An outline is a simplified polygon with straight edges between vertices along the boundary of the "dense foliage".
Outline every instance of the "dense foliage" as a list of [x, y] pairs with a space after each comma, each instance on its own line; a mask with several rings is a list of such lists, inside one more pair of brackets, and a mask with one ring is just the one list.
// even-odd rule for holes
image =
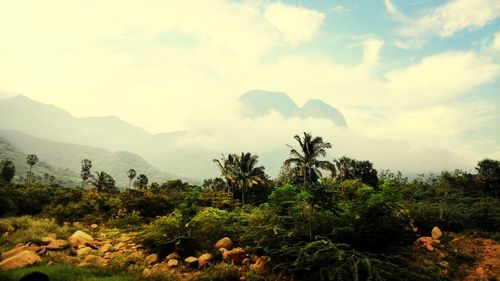
[[[412, 264], [407, 248], [418, 236], [427, 235], [435, 225], [447, 231], [463, 231], [472, 230], [498, 237], [497, 232], [500, 227], [499, 190], [500, 162], [487, 159], [479, 162], [476, 174], [461, 171], [449, 172], [409, 180], [401, 175], [385, 171], [378, 173], [370, 162], [343, 157], [328, 165], [320, 158], [331, 145], [306, 133], [303, 138], [296, 136], [302, 150], [292, 149], [291, 158], [286, 161], [290, 169], [285, 171], [274, 181], [267, 178], [262, 167], [257, 165], [257, 157], [249, 153], [233, 154], [215, 161], [221, 171], [221, 178], [206, 179], [202, 187], [190, 185], [179, 180], [148, 184], [146, 175], [139, 175], [133, 185], [137, 188], [119, 190], [112, 179], [103, 171], [90, 176], [91, 161], [82, 162], [82, 179], [84, 183], [90, 178], [92, 186], [69, 188], [36, 184], [12, 184], [4, 180], [0, 188], [0, 216], [34, 215], [52, 217], [59, 223], [81, 221], [89, 223], [104, 223], [121, 228], [138, 228], [142, 224], [148, 224], [140, 230], [140, 242], [163, 256], [175, 250], [185, 255], [189, 255], [212, 250], [213, 243], [224, 236], [230, 237], [234, 242], [247, 248], [250, 253], [268, 256], [273, 272], [295, 276], [300, 280], [447, 280], [454, 276], [452, 271], [447, 277], [418, 264]], [[233, 267], [211, 268], [214, 281], [221, 276], [235, 276]], [[128, 174], [131, 183], [137, 175], [132, 168]], [[332, 174], [321, 178], [320, 169], [326, 169]]]

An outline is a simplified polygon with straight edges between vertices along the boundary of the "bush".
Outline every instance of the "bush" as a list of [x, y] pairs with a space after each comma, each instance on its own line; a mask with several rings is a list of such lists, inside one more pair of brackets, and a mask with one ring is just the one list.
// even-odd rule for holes
[[236, 238], [234, 235], [234, 225], [237, 220], [236, 214], [226, 211], [210, 207], [206, 207], [199, 211], [190, 221], [187, 225], [188, 236], [198, 243], [199, 249], [212, 249], [215, 242], [224, 237], [228, 236], [234, 240]]
[[163, 255], [165, 255], [175, 250], [180, 246], [179, 243], [183, 235], [182, 216], [180, 212], [176, 211], [167, 216], [161, 217], [151, 222], [138, 237], [138, 240], [145, 246], [153, 249]]
[[31, 242], [40, 243], [42, 238], [50, 232], [55, 233], [60, 238], [66, 238], [74, 232], [74, 228], [67, 226], [59, 226], [54, 220], [46, 219], [36, 219], [26, 216], [20, 217], [8, 218], [0, 219], [0, 229], [8, 229], [10, 226], [16, 230], [12, 234], [5, 238], [6, 241], [14, 244]]
[[238, 267], [231, 264], [221, 263], [215, 265], [197, 279], [200, 281], [240, 281], [240, 274], [238, 270]]

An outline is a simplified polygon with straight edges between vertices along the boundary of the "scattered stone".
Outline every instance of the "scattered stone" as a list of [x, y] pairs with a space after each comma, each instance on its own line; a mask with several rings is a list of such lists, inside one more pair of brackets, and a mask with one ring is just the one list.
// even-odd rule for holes
[[94, 223], [95, 224], [91, 224], [91, 228], [94, 230], [98, 228], [98, 225]]
[[0, 269], [4, 269], [5, 270], [9, 269], [20, 268], [40, 262], [41, 260], [40, 256], [39, 256], [35, 253], [29, 250], [23, 250], [15, 255], [8, 258], [0, 262]]
[[158, 260], [159, 259], [157, 254], [151, 254], [147, 256], [145, 260], [147, 262], [145, 263], [151, 264], [156, 263]]
[[53, 238], [55, 241], [57, 239], [57, 235], [54, 233], [48, 232], [50, 233], [47, 233], [46, 237]]
[[178, 265], [178, 260], [176, 259], [171, 258], [173, 259], [169, 259], [167, 263], [167, 267], [177, 267]]
[[180, 253], [179, 255], [178, 253], [174, 251], [175, 252], [173, 252], [166, 257], [166, 260], [175, 259], [179, 260], [180, 259], [181, 259]]
[[483, 268], [481, 267], [477, 267], [476, 270], [477, 274], [480, 275], [485, 275], [485, 272]]
[[58, 239], [53, 241], [48, 245], [46, 247], [47, 250], [61, 250], [67, 247], [69, 244], [66, 240]]
[[92, 242], [93, 240], [92, 236], [82, 231], [78, 230], [69, 238], [69, 240], [74, 247], [78, 246], [79, 245], [84, 244], [87, 242]]
[[417, 239], [416, 243], [426, 248], [429, 252], [433, 252], [434, 250], [433, 246], [432, 245], [433, 240], [432, 237], [430, 237], [424, 236], [426, 237], [421, 237]]
[[232, 247], [232, 242], [230, 238], [226, 237], [225, 237], [216, 242], [216, 243], [214, 247], [217, 251], [218, 250], [222, 248], [227, 249], [225, 250], [230, 250]]
[[192, 256], [188, 257], [183, 261], [190, 267], [197, 267], [198, 261], [199, 260], [195, 257]]
[[246, 256], [246, 251], [242, 248], [236, 248], [232, 250], [229, 251], [224, 248], [219, 249], [222, 253], [223, 261], [227, 263], [232, 263], [236, 265], [241, 265], [243, 260]]
[[83, 263], [84, 265], [89, 264], [97, 265], [103, 267], [107, 266], [108, 262], [107, 260], [101, 257], [93, 255], [90, 254], [90, 255], [85, 256]]
[[137, 261], [144, 260], [144, 254], [142, 252], [138, 251], [136, 252], [132, 252], [132, 253], [128, 255], [128, 260], [133, 260]]
[[8, 251], [1, 254], [1, 260], [5, 260], [16, 255], [21, 252], [25, 250], [29, 250], [29, 247], [23, 244], [20, 246], [19, 247], [19, 243], [16, 247]]
[[269, 271], [268, 258], [264, 256], [263, 257], [259, 257], [254, 264], [250, 265], [249, 269], [260, 275], [267, 273]]
[[433, 239], [434, 240], [438, 240], [442, 237], [443, 233], [442, 232], [439, 228], [440, 227], [435, 226], [435, 228], [434, 226], [431, 232], [431, 235]]
[[121, 250], [126, 247], [127, 244], [123, 242], [119, 242], [119, 243], [114, 246], [113, 245], [113, 250], [117, 251]]
[[84, 256], [88, 255], [92, 252], [92, 248], [90, 247], [84, 247], [77, 250], [77, 256]]
[[146, 268], [143, 270], [143, 275], [144, 277], [148, 277], [151, 276], [152, 272], [152, 269]]
[[104, 254], [108, 252], [112, 249], [112, 244], [108, 242], [104, 242], [106, 243], [103, 243], [99, 249], [99, 254]]
[[51, 237], [42, 237], [41, 240], [42, 243], [46, 244], [50, 244], [50, 243], [55, 241], [55, 239]]
[[213, 260], [213, 255], [208, 253], [206, 253], [201, 255], [198, 258], [198, 269], [200, 269], [204, 267]]

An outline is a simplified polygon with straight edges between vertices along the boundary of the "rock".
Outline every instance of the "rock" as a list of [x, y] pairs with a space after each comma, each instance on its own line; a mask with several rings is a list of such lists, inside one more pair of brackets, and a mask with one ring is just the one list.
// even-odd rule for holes
[[249, 267], [250, 269], [251, 270], [260, 275], [262, 275], [268, 272], [269, 270], [268, 260], [267, 257], [262, 256], [264, 257], [259, 257], [256, 262]]
[[1, 260], [5, 260], [16, 255], [21, 252], [25, 250], [29, 250], [29, 247], [25, 245], [17, 246], [16, 244], [16, 247], [8, 251], [1, 254]]
[[178, 260], [176, 259], [169, 259], [167, 263], [167, 267], [177, 267], [178, 265]]
[[200, 269], [204, 267], [213, 260], [213, 255], [208, 253], [206, 253], [201, 255], [198, 258], [198, 269]]
[[82, 231], [79, 230], [74, 233], [74, 234], [70, 236], [69, 240], [71, 244], [75, 247], [79, 245], [84, 244], [87, 242], [92, 242], [93, 240], [92, 236]]
[[108, 262], [107, 260], [101, 257], [89, 254], [90, 255], [85, 256], [83, 263], [86, 264], [92, 264], [97, 265], [103, 267], [107, 266]]
[[152, 272], [152, 269], [146, 268], [142, 271], [144, 272], [142, 273], [144, 277], [148, 277], [151, 276]]
[[230, 238], [226, 237], [225, 237], [216, 242], [216, 243], [214, 247], [217, 251], [218, 250], [222, 248], [226, 248], [224, 249], [229, 250], [232, 248], [232, 242]]
[[430, 252], [434, 251], [434, 249], [432, 245], [433, 240], [432, 237], [421, 237], [417, 239], [416, 243], [419, 245], [424, 247]]
[[77, 250], [77, 256], [84, 256], [88, 255], [92, 252], [92, 248], [90, 247], [84, 247]]
[[145, 260], [147, 262], [145, 263], [151, 264], [156, 263], [158, 260], [159, 259], [157, 254], [151, 254], [147, 256]]
[[436, 226], [432, 228], [431, 235], [434, 241], [435, 240], [439, 240], [442, 236], [443, 234], [441, 230]]
[[243, 259], [242, 263], [244, 266], [248, 266], [252, 264], [252, 260], [250, 258], [247, 258]]
[[166, 260], [175, 259], [179, 260], [180, 259], [181, 259], [180, 253], [179, 255], [178, 253], [174, 251], [175, 252], [173, 252], [166, 257]]
[[117, 251], [121, 250], [125, 248], [127, 244], [123, 242], [119, 242], [119, 243], [114, 246], [113, 245], [113, 250]]
[[60, 250], [66, 248], [69, 244], [66, 240], [58, 239], [59, 240], [55, 240], [48, 245], [46, 247], [47, 250]]
[[483, 276], [481, 275], [485, 275], [485, 272], [483, 268], [482, 267], [478, 267], [477, 266], [476, 271], [477, 274]]
[[104, 242], [106, 243], [103, 243], [100, 247], [98, 251], [100, 252], [98, 253], [102, 255], [108, 252], [112, 249], [112, 244], [108, 242]]
[[244, 249], [240, 248], [236, 248], [232, 250], [229, 251], [224, 248], [219, 249], [222, 253], [223, 261], [227, 263], [232, 263], [236, 265], [241, 265], [243, 260], [246, 256], [246, 252]]
[[54, 233], [48, 232], [50, 233], [47, 233], [46, 237], [53, 238], [55, 241], [57, 239], [57, 235]]
[[55, 241], [55, 239], [51, 237], [42, 237], [41, 240], [42, 243], [46, 244], [50, 244], [50, 243]]
[[15, 255], [8, 258], [0, 262], [0, 269], [6, 270], [9, 269], [20, 268], [40, 262], [41, 260], [40, 256], [39, 256], [35, 253], [29, 250], [23, 250]]
[[132, 252], [132, 253], [128, 255], [127, 259], [129, 260], [140, 261], [144, 260], [144, 254], [140, 251], [136, 251], [138, 252]]
[[95, 224], [91, 224], [91, 228], [94, 230], [98, 228], [98, 225], [94, 223]]
[[183, 261], [190, 267], [197, 267], [198, 261], [199, 260], [195, 257], [192, 256], [188, 257]]

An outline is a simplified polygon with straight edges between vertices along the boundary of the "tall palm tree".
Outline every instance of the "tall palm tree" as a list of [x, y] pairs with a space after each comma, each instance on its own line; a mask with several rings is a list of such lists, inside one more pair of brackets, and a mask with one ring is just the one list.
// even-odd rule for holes
[[31, 183], [32, 169], [32, 167], [38, 163], [39, 162], [39, 158], [34, 154], [29, 154], [26, 159], [29, 166], [29, 171], [27, 176], [27, 180], [28, 184]]
[[133, 169], [129, 169], [129, 172], [128, 170], [127, 175], [129, 179], [129, 189], [131, 185], [131, 183], [133, 179], [136, 175], [136, 171]]
[[258, 162], [258, 156], [242, 152], [240, 156], [230, 153], [226, 159], [223, 154], [222, 159], [215, 159], [213, 160], [219, 168], [223, 177], [225, 178], [228, 186], [228, 193], [230, 187], [241, 189], [241, 200], [242, 204], [245, 204], [245, 197], [247, 190], [256, 184], [265, 182], [267, 179], [264, 170], [265, 170], [264, 166], [256, 166]]
[[332, 147], [331, 143], [326, 142], [325, 143], [321, 137], [314, 137], [309, 133], [304, 132], [303, 140], [299, 135], [295, 135], [294, 137], [300, 145], [300, 151], [296, 150], [292, 146], [288, 145], [291, 149], [290, 154], [291, 157], [285, 160], [284, 164], [289, 165], [293, 164], [297, 167], [300, 178], [302, 178], [304, 185], [315, 181], [322, 176], [320, 169], [331, 171], [333, 173], [335, 166], [331, 162], [323, 160], [319, 160], [320, 157], [326, 157], [326, 150]]
[[263, 183], [267, 180], [264, 166], [256, 166], [258, 161], [258, 155], [251, 155], [251, 153], [243, 153], [242, 151], [241, 156], [235, 155], [236, 163], [236, 169], [233, 170], [234, 180], [237, 186], [241, 191], [242, 201], [243, 206], [245, 203], [245, 195], [249, 188], [251, 188], [256, 184]]

